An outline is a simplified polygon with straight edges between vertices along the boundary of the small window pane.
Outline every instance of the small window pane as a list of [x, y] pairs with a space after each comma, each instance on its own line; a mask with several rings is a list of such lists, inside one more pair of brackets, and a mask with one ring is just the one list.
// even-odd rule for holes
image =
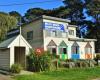
[[69, 30], [69, 35], [74, 35], [74, 30]]
[[52, 31], [52, 34], [50, 34], [54, 37], [57, 37], [57, 31]]
[[27, 31], [27, 40], [32, 40], [33, 38], [33, 31], [29, 31], [28, 33]]

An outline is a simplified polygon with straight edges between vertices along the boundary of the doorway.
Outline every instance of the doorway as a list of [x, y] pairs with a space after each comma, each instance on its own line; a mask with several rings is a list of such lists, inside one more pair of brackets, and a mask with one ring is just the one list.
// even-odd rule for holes
[[25, 49], [26, 51], [25, 47], [16, 47], [14, 48], [15, 56], [15, 63], [19, 64], [24, 68], [25, 68], [26, 60], [25, 53]]

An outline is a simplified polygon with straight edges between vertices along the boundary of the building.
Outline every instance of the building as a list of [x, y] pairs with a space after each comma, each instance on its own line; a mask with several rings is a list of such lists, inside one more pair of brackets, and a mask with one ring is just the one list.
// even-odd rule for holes
[[0, 44], [0, 69], [8, 69], [10, 68], [12, 64], [17, 63], [21, 64], [25, 69], [26, 65], [26, 55], [28, 55], [30, 48], [36, 49], [36, 50], [41, 48], [47, 51], [48, 50], [52, 54], [60, 56], [61, 59], [93, 59], [95, 54], [95, 43], [96, 39], [88, 39], [80, 38], [76, 36], [76, 30], [77, 26], [73, 25], [70, 25], [70, 20], [69, 20], [58, 18], [48, 16], [44, 16], [44, 15], [42, 16], [37, 18], [31, 22], [27, 24], [23, 25], [21, 30], [15, 29], [9, 31], [7, 35], [8, 39], [7, 39], [1, 43]]
[[12, 65], [13, 64], [17, 63], [20, 64], [25, 68], [26, 66], [26, 55], [28, 55], [30, 47], [31, 48], [32, 48], [29, 43], [25, 40], [23, 36], [19, 34], [19, 35], [12, 37], [6, 40], [1, 43], [0, 44], [0, 69], [2, 69], [9, 70], [9, 69]]
[[70, 20], [58, 18], [48, 16], [44, 16], [44, 15], [42, 16], [37, 18], [31, 22], [25, 25], [23, 25], [22, 30], [22, 34], [27, 41], [29, 42], [33, 49], [39, 48], [43, 48], [45, 50], [49, 50], [51, 54], [59, 55], [61, 57], [59, 58], [66, 59], [92, 59], [94, 58], [95, 50], [95, 43], [96, 39], [88, 39], [80, 38], [76, 36], [76, 30], [77, 26], [73, 25], [70, 25]]

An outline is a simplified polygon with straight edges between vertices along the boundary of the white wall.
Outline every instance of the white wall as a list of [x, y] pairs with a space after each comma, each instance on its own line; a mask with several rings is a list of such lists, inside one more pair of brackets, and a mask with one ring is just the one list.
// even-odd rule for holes
[[[73, 30], [74, 30], [74, 35], [70, 35], [66, 34], [69, 36], [64, 38], [50, 37], [52, 36], [48, 37], [44, 35], [47, 35], [45, 34], [45, 30], [43, 31], [44, 37], [44, 50], [47, 50], [47, 46], [52, 39], [56, 44], [57, 46], [63, 41], [68, 45], [68, 57], [70, 60], [71, 56], [71, 46], [73, 45], [74, 41], [68, 41], [68, 38], [76, 38], [76, 27], [68, 27], [68, 29]], [[85, 47], [87, 43], [88, 42], [77, 41], [77, 43], [80, 47], [79, 51], [80, 55], [81, 60], [82, 59], [85, 59]], [[43, 19], [43, 22], [49, 22], [54, 23], [63, 24], [66, 30], [67, 30], [68, 23], [67, 23], [56, 21], [51, 20]], [[90, 44], [92, 47], [92, 54], [94, 54], [95, 53], [94, 42], [90, 42]], [[59, 55], [59, 54], [57, 50], [57, 55]], [[58, 51], [58, 47], [57, 48]]]
[[25, 53], [27, 56], [29, 53], [29, 51], [30, 47], [21, 36], [19, 36], [9, 45], [10, 49], [10, 67], [13, 63], [14, 65], [15, 60], [14, 62], [14, 47], [21, 47], [19, 46], [24, 47], [25, 47], [26, 50]]
[[[44, 39], [44, 43], [45, 41], [44, 45], [44, 49], [47, 50], [47, 46], [52, 39], [56, 44], [58, 46], [59, 46], [62, 41], [63, 41], [67, 44], [68, 48], [68, 59], [72, 58], [71, 57], [71, 46], [73, 45], [74, 41], [68, 41], [67, 37], [66, 39], [64, 38], [58, 38], [46, 37], [48, 38]], [[77, 41], [77, 43], [79, 46], [79, 51], [80, 57], [81, 59], [85, 59], [85, 47], [87, 43], [88, 42], [85, 42]], [[95, 53], [94, 42], [90, 42], [90, 44], [92, 47], [92, 53], [94, 56]], [[57, 50], [57, 55], [59, 55], [59, 54]], [[58, 47], [57, 48], [58, 51]], [[92, 56], [92, 58], [93, 58], [93, 57]]]

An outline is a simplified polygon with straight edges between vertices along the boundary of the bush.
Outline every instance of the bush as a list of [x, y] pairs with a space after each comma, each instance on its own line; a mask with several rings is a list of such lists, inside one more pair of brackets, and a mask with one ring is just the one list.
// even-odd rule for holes
[[100, 60], [100, 54], [96, 54], [96, 55], [95, 59], [98, 60]]
[[97, 64], [95, 64], [99, 66], [100, 64], [98, 61], [100, 60], [100, 54], [96, 54], [96, 57], [93, 59], [95, 60]]
[[29, 71], [32, 71], [37, 72], [44, 71], [50, 68], [50, 62], [51, 60], [50, 53], [46, 51], [38, 55], [35, 51], [31, 50], [30, 49], [30, 53], [27, 57], [27, 67]]
[[76, 67], [89, 67], [89, 65], [87, 61], [85, 60], [79, 60], [77, 61], [76, 62]]
[[10, 71], [13, 73], [20, 73], [20, 72], [22, 69], [21, 65], [19, 64], [13, 64], [11, 67]]

